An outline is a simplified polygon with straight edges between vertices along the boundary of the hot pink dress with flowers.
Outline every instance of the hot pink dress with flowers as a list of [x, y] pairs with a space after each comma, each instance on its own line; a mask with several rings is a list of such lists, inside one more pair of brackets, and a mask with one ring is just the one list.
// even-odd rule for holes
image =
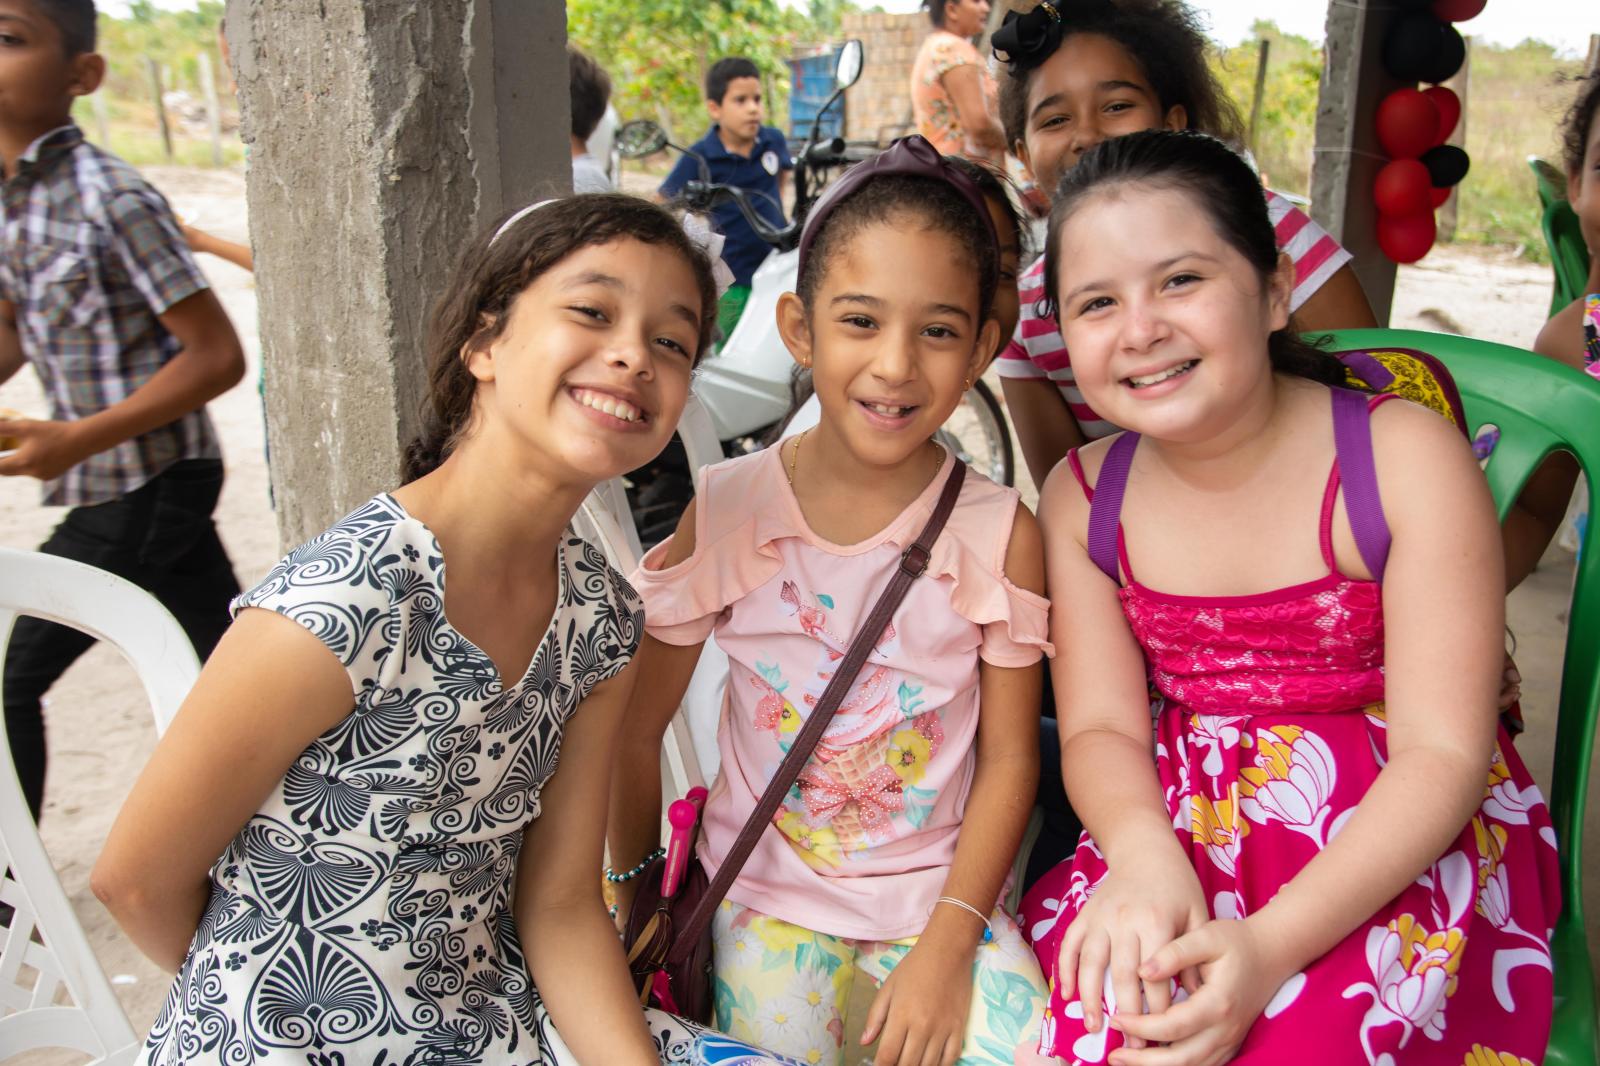
[[[1068, 457], [1091, 502], [1089, 553], [1116, 580], [1118, 563], [1128, 580], [1118, 595], [1163, 701], [1154, 727], [1157, 769], [1174, 829], [1188, 851], [1214, 918], [1245, 917], [1262, 907], [1339, 831], [1382, 769], [1386, 754], [1381, 577], [1389, 539], [1377, 493], [1366, 399], [1354, 393], [1333, 389], [1338, 452], [1321, 509], [1321, 550], [1330, 572], [1320, 580], [1257, 595], [1217, 598], [1167, 595], [1139, 585], [1126, 558], [1117, 517], [1137, 435], [1125, 434], [1108, 453], [1095, 490], [1089, 489], [1075, 453]], [[1300, 1062], [1482, 1066], [1540, 1062], [1545, 1051], [1553, 1003], [1548, 933], [1560, 909], [1553, 834], [1543, 801], [1502, 730], [1488, 771], [1483, 804], [1447, 852], [1390, 904], [1280, 988], [1250, 1032], [1235, 1063]], [[1040, 1049], [1072, 1063], [1100, 1063], [1121, 1041], [1112, 1029], [1086, 1033], [1081, 1002], [1061, 998], [1056, 974], [1062, 935], [1108, 870], [1087, 832], [1073, 857], [1040, 880], [1025, 898], [1021, 917], [1052, 986]], [[1353, 580], [1337, 571], [1331, 543], [1333, 506], [1342, 481], [1357, 546], [1378, 581]], [[1116, 1010], [1107, 984], [1106, 1010]]]

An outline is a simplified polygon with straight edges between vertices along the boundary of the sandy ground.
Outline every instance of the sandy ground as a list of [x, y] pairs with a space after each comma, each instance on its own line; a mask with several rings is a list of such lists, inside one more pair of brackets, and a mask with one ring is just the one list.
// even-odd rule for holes
[[[169, 981], [122, 936], [88, 889], [88, 873], [124, 795], [154, 745], [151, 717], [132, 673], [116, 652], [97, 646], [74, 667], [52, 693], [47, 711], [51, 757], [47, 799], [42, 822], [43, 837], [104, 969], [110, 976], [136, 1030], [143, 1032], [155, 1018]], [[1550, 271], [1492, 253], [1442, 247], [1416, 267], [1402, 268], [1393, 321], [1396, 326], [1429, 329], [1452, 323], [1466, 333], [1513, 344], [1529, 344], [1543, 320], [1550, 292]], [[260, 402], [254, 386], [259, 355], [256, 294], [250, 274], [207, 256], [201, 261], [239, 330], [251, 365], [244, 383], [210, 406], [228, 460], [228, 478], [217, 519], [242, 583], [255, 582], [278, 558], [277, 534], [268, 500]], [[1511, 598], [1511, 621], [1517, 636], [1531, 731], [1519, 746], [1539, 778], [1547, 780], [1571, 569], [1571, 555], [1554, 548], [1542, 569]], [[157, 168], [148, 173], [190, 223], [236, 241], [246, 241], [244, 181], [238, 173]], [[36, 482], [0, 478], [0, 545], [30, 549], [42, 541], [62, 511], [39, 506]], [[26, 370], [0, 388], [0, 405], [42, 415], [46, 410], [33, 374]], [[1600, 819], [1590, 817], [1588, 901], [1590, 914], [1600, 914]], [[43, 1065], [83, 1061], [78, 1056], [38, 1053], [8, 1061]]]

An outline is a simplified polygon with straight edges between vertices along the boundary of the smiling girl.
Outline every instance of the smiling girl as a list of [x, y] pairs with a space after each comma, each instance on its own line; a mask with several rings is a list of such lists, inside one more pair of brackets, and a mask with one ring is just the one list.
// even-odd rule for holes
[[[1015, 492], [968, 472], [924, 574], [913, 584], [713, 920], [716, 1026], [812, 1063], [844, 1062], [844, 1011], [858, 970], [879, 985], [862, 1039], [879, 1039], [879, 1066], [961, 1062], [1007, 1066], [1031, 1051], [1046, 990], [1037, 966], [999, 899], [1031, 807], [1037, 770], [1036, 730], [1045, 617], [1037, 526]], [[722, 769], [705, 805], [700, 858], [714, 874], [877, 598], [925, 524], [958, 461], [932, 439], [993, 351], [999, 333], [991, 314], [1000, 260], [987, 204], [976, 183], [915, 135], [843, 174], [808, 214], [800, 243], [797, 291], [780, 301], [779, 326], [795, 361], [811, 369], [822, 416], [817, 426], [772, 448], [708, 468], [675, 535], [648, 554], [636, 578], [649, 619], [641, 656], [652, 682], [637, 689], [620, 749], [610, 841], [616, 865], [631, 863], [654, 847], [659, 819], [661, 741], [709, 634], [729, 657], [731, 673], [718, 733]]]
[[[1409, 402], [1344, 390], [1342, 364], [1287, 331], [1294, 266], [1279, 253], [1254, 174], [1227, 146], [1202, 134], [1137, 132], [1093, 148], [1064, 179], [1049, 223], [1047, 281], [1087, 399], [1128, 431], [1069, 453], [1040, 495], [1053, 609], [1051, 620], [1064, 781], [1087, 830], [1075, 854], [1032, 889], [1023, 907], [1040, 959], [1054, 975], [1043, 1049], [1074, 1062], [1164, 1066], [1317, 1061], [1393, 1065], [1541, 1061], [1553, 1006], [1547, 933], [1560, 909], [1548, 812], [1495, 717], [1504, 612], [1500, 548], [1492, 500], [1468, 445], [1450, 423]], [[1153, 735], [1147, 678], [1161, 693]]]
[[291, 554], [232, 606], [236, 618], [128, 798], [93, 874], [94, 888], [126, 932], [156, 963], [179, 973], [141, 1061], [178, 1064], [658, 1062], [657, 1048], [683, 1045], [684, 1031], [649, 1031], [598, 890], [610, 751], [631, 686], [642, 612], [631, 587], [566, 525], [594, 484], [652, 459], [667, 441], [686, 400], [692, 366], [708, 342], [717, 299], [709, 263], [665, 211], [628, 196], [595, 195], [535, 205], [473, 243], [432, 320], [426, 425], [407, 455], [404, 486], [378, 495]]
[[[1062, 178], [1086, 152], [1105, 139], [1150, 129], [1196, 130], [1239, 145], [1243, 138], [1239, 117], [1208, 65], [1208, 46], [1199, 14], [1182, 0], [1073, 0], [1011, 13], [992, 41], [1007, 66], [1000, 85], [1000, 111], [1009, 148], [1030, 167], [1041, 189], [1053, 198]], [[1013, 341], [996, 363], [1029, 472], [1039, 486], [1069, 448], [1114, 432], [1116, 423], [1085, 400], [1057, 320], [1042, 312], [1044, 262], [1042, 256], [1021, 277], [1022, 318]], [[1279, 247], [1289, 255], [1296, 269], [1289, 303], [1301, 330], [1349, 328], [1377, 325], [1345, 250], [1287, 198], [1262, 189]]]

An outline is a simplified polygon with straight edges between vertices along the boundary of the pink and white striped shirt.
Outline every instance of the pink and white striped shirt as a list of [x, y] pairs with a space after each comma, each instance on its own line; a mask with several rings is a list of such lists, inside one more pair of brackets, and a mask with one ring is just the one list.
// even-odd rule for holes
[[[1013, 339], [995, 362], [1000, 377], [1046, 379], [1054, 381], [1086, 438], [1091, 440], [1110, 435], [1120, 428], [1101, 418], [1089, 407], [1076, 383], [1057, 318], [1040, 314], [1039, 305], [1044, 295], [1044, 256], [1040, 256], [1019, 278], [1021, 316]], [[1279, 246], [1295, 263], [1295, 285], [1291, 298], [1291, 310], [1296, 310], [1353, 256], [1287, 198], [1265, 189], [1268, 208]]]

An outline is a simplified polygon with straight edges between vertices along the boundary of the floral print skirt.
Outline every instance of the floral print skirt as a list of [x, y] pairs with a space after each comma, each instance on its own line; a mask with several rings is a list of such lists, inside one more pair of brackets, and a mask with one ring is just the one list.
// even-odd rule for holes
[[[1283, 985], [1254, 1025], [1234, 1062], [1260, 1064], [1299, 1061], [1312, 1048], [1318, 1061], [1391, 1066], [1538, 1063], [1545, 1053], [1552, 1009], [1552, 976], [1548, 937], [1560, 908], [1554, 834], [1541, 796], [1502, 731], [1487, 776], [1482, 805], [1452, 846], [1391, 904]], [[1339, 832], [1385, 763], [1386, 724], [1381, 703], [1349, 712], [1262, 716], [1198, 714], [1169, 703], [1156, 722], [1157, 769], [1174, 829], [1190, 856], [1214, 918], [1242, 918], [1259, 909]], [[1074, 856], [1041, 879], [1023, 901], [1022, 921], [1052, 987], [1040, 1047], [1070, 1063], [1101, 1063], [1121, 1041], [1114, 1030], [1086, 1033], [1081, 1002], [1060, 996], [1057, 969], [1061, 937], [1108, 870], [1092, 839], [1085, 833]], [[1116, 1011], [1107, 985], [1105, 1010]]]

